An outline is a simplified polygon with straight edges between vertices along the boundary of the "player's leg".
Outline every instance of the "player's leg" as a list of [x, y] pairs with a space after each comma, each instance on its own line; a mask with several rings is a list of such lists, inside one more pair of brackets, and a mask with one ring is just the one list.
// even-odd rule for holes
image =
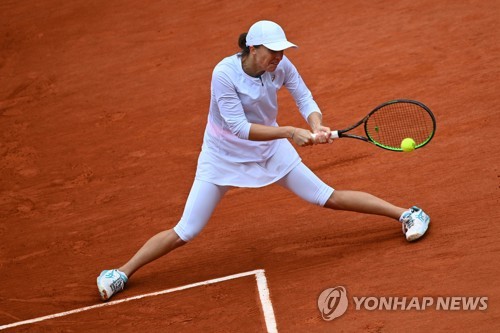
[[397, 220], [406, 209], [395, 206], [373, 195], [364, 192], [352, 191], [335, 190], [322, 181], [305, 165], [301, 163], [277, 183], [284, 186], [305, 200], [317, 205], [332, 209], [352, 211], [361, 213], [381, 215], [393, 218]]
[[403, 230], [406, 236], [409, 241], [415, 240], [419, 238], [426, 232], [430, 219], [421, 209], [415, 206], [409, 209], [405, 209], [394, 205], [386, 201], [368, 193], [357, 191], [351, 191], [335, 190], [319, 179], [311, 170], [301, 163], [277, 183], [289, 189], [300, 197], [307, 201], [317, 205], [332, 209], [352, 211], [362, 213], [386, 216], [397, 220], [403, 223]]
[[172, 229], [163, 231], [155, 235], [148, 240], [129, 261], [118, 269], [108, 270], [103, 271], [97, 280], [98, 288], [100, 292], [102, 299], [106, 300], [116, 293], [122, 290], [128, 280], [138, 269], [151, 262], [165, 255], [175, 249], [185, 244], [199, 234], [205, 226], [210, 218], [215, 208], [230, 187], [219, 186], [206, 182], [195, 180], [192, 187], [186, 203], [182, 217], [178, 224]]
[[172, 229], [160, 232], [148, 240], [132, 259], [119, 269], [129, 277], [138, 269], [146, 264], [159, 258], [165, 255], [174, 249], [179, 247], [185, 244], [199, 234], [207, 223], [217, 205], [229, 188], [202, 181], [195, 180], [187, 200], [183, 214], [178, 224]]
[[325, 204], [334, 192], [334, 189], [323, 182], [306, 166], [302, 162], [277, 182], [278, 184], [288, 189], [301, 198], [313, 204], [320, 206], [324, 206]]
[[129, 278], [140, 268], [145, 265], [163, 256], [186, 243], [177, 235], [173, 229], [169, 229], [158, 233], [149, 239], [137, 252], [129, 261], [118, 269], [122, 272]]
[[398, 220], [406, 209], [401, 207], [398, 207], [380, 198], [365, 192], [345, 190], [335, 190], [324, 205], [324, 207], [332, 209], [352, 211], [362, 213], [380, 215], [390, 217]]
[[407, 209], [396, 206], [368, 193], [356, 191], [340, 191], [336, 190], [328, 200], [324, 206], [331, 209], [346, 210], [369, 214], [375, 214], [390, 217], [396, 219], [402, 223], [402, 229], [408, 241], [413, 241], [418, 239], [424, 235], [430, 222], [430, 218], [423, 210], [416, 206]]

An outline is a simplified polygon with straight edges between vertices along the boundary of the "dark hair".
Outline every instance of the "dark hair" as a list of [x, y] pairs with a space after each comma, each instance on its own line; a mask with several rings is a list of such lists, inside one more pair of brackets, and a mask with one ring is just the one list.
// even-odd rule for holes
[[[240, 47], [241, 51], [240, 55], [243, 57], [246, 57], [249, 53], [250, 51], [249, 46], [246, 46], [246, 39], [247, 33], [245, 32], [240, 35], [238, 39], [238, 46]], [[255, 49], [256, 48], [260, 47], [260, 45], [254, 45]]]
[[249, 48], [250, 47], [246, 46], [246, 40], [247, 32], [240, 34], [238, 41], [238, 46], [240, 47], [241, 51], [241, 56], [244, 57], [248, 55], [249, 53]]

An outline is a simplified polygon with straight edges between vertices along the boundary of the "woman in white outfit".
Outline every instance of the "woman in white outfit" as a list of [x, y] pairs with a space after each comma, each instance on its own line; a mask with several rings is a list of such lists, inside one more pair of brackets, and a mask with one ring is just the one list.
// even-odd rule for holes
[[[199, 234], [210, 218], [217, 204], [231, 187], [260, 187], [276, 183], [288, 189], [306, 201], [327, 208], [386, 216], [401, 221], [407, 239], [411, 241], [419, 238], [426, 232], [430, 219], [421, 209], [415, 206], [409, 209], [398, 207], [365, 192], [335, 190], [323, 182], [309, 169], [302, 162], [291, 142], [299, 146], [330, 143], [330, 128], [322, 124], [322, 113], [295, 67], [284, 54], [285, 49], [298, 47], [286, 39], [283, 29], [276, 23], [269, 21], [259, 21], [251, 26], [248, 32], [239, 37], [240, 52], [222, 60], [214, 69], [211, 84], [211, 99], [207, 124], [195, 178], [180, 221], [173, 229], [163, 231], [149, 239], [129, 261], [117, 269], [104, 270], [96, 280], [102, 299], [106, 300], [123, 289], [129, 277], [141, 267], [163, 256], [178, 247], [185, 244]], [[277, 91], [284, 86], [291, 93], [301, 114], [311, 129], [277, 125], [276, 121], [278, 112]]]

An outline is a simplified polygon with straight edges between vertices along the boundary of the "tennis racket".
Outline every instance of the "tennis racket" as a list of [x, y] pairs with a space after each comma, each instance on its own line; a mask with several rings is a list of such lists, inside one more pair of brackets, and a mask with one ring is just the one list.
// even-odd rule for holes
[[[417, 101], [405, 99], [398, 99], [383, 103], [375, 108], [361, 120], [355, 124], [344, 129], [331, 132], [331, 139], [342, 138], [351, 138], [360, 140], [374, 144], [378, 147], [393, 151], [403, 151], [401, 144], [402, 140], [406, 138], [411, 138], [416, 142], [415, 149], [421, 148], [430, 142], [433, 137], [436, 130], [436, 121], [434, 116], [430, 109], [422, 103]], [[362, 124], [364, 128], [365, 136], [349, 133], [347, 133], [361, 126]], [[315, 133], [312, 138], [315, 139]]]

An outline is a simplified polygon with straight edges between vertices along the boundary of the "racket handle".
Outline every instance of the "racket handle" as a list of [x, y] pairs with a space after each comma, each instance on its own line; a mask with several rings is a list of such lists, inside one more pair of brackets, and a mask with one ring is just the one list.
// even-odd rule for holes
[[[335, 139], [340, 137], [338, 131], [332, 131], [330, 137], [331, 139]], [[313, 140], [315, 140], [317, 135], [318, 134], [313, 133], [312, 136]]]

